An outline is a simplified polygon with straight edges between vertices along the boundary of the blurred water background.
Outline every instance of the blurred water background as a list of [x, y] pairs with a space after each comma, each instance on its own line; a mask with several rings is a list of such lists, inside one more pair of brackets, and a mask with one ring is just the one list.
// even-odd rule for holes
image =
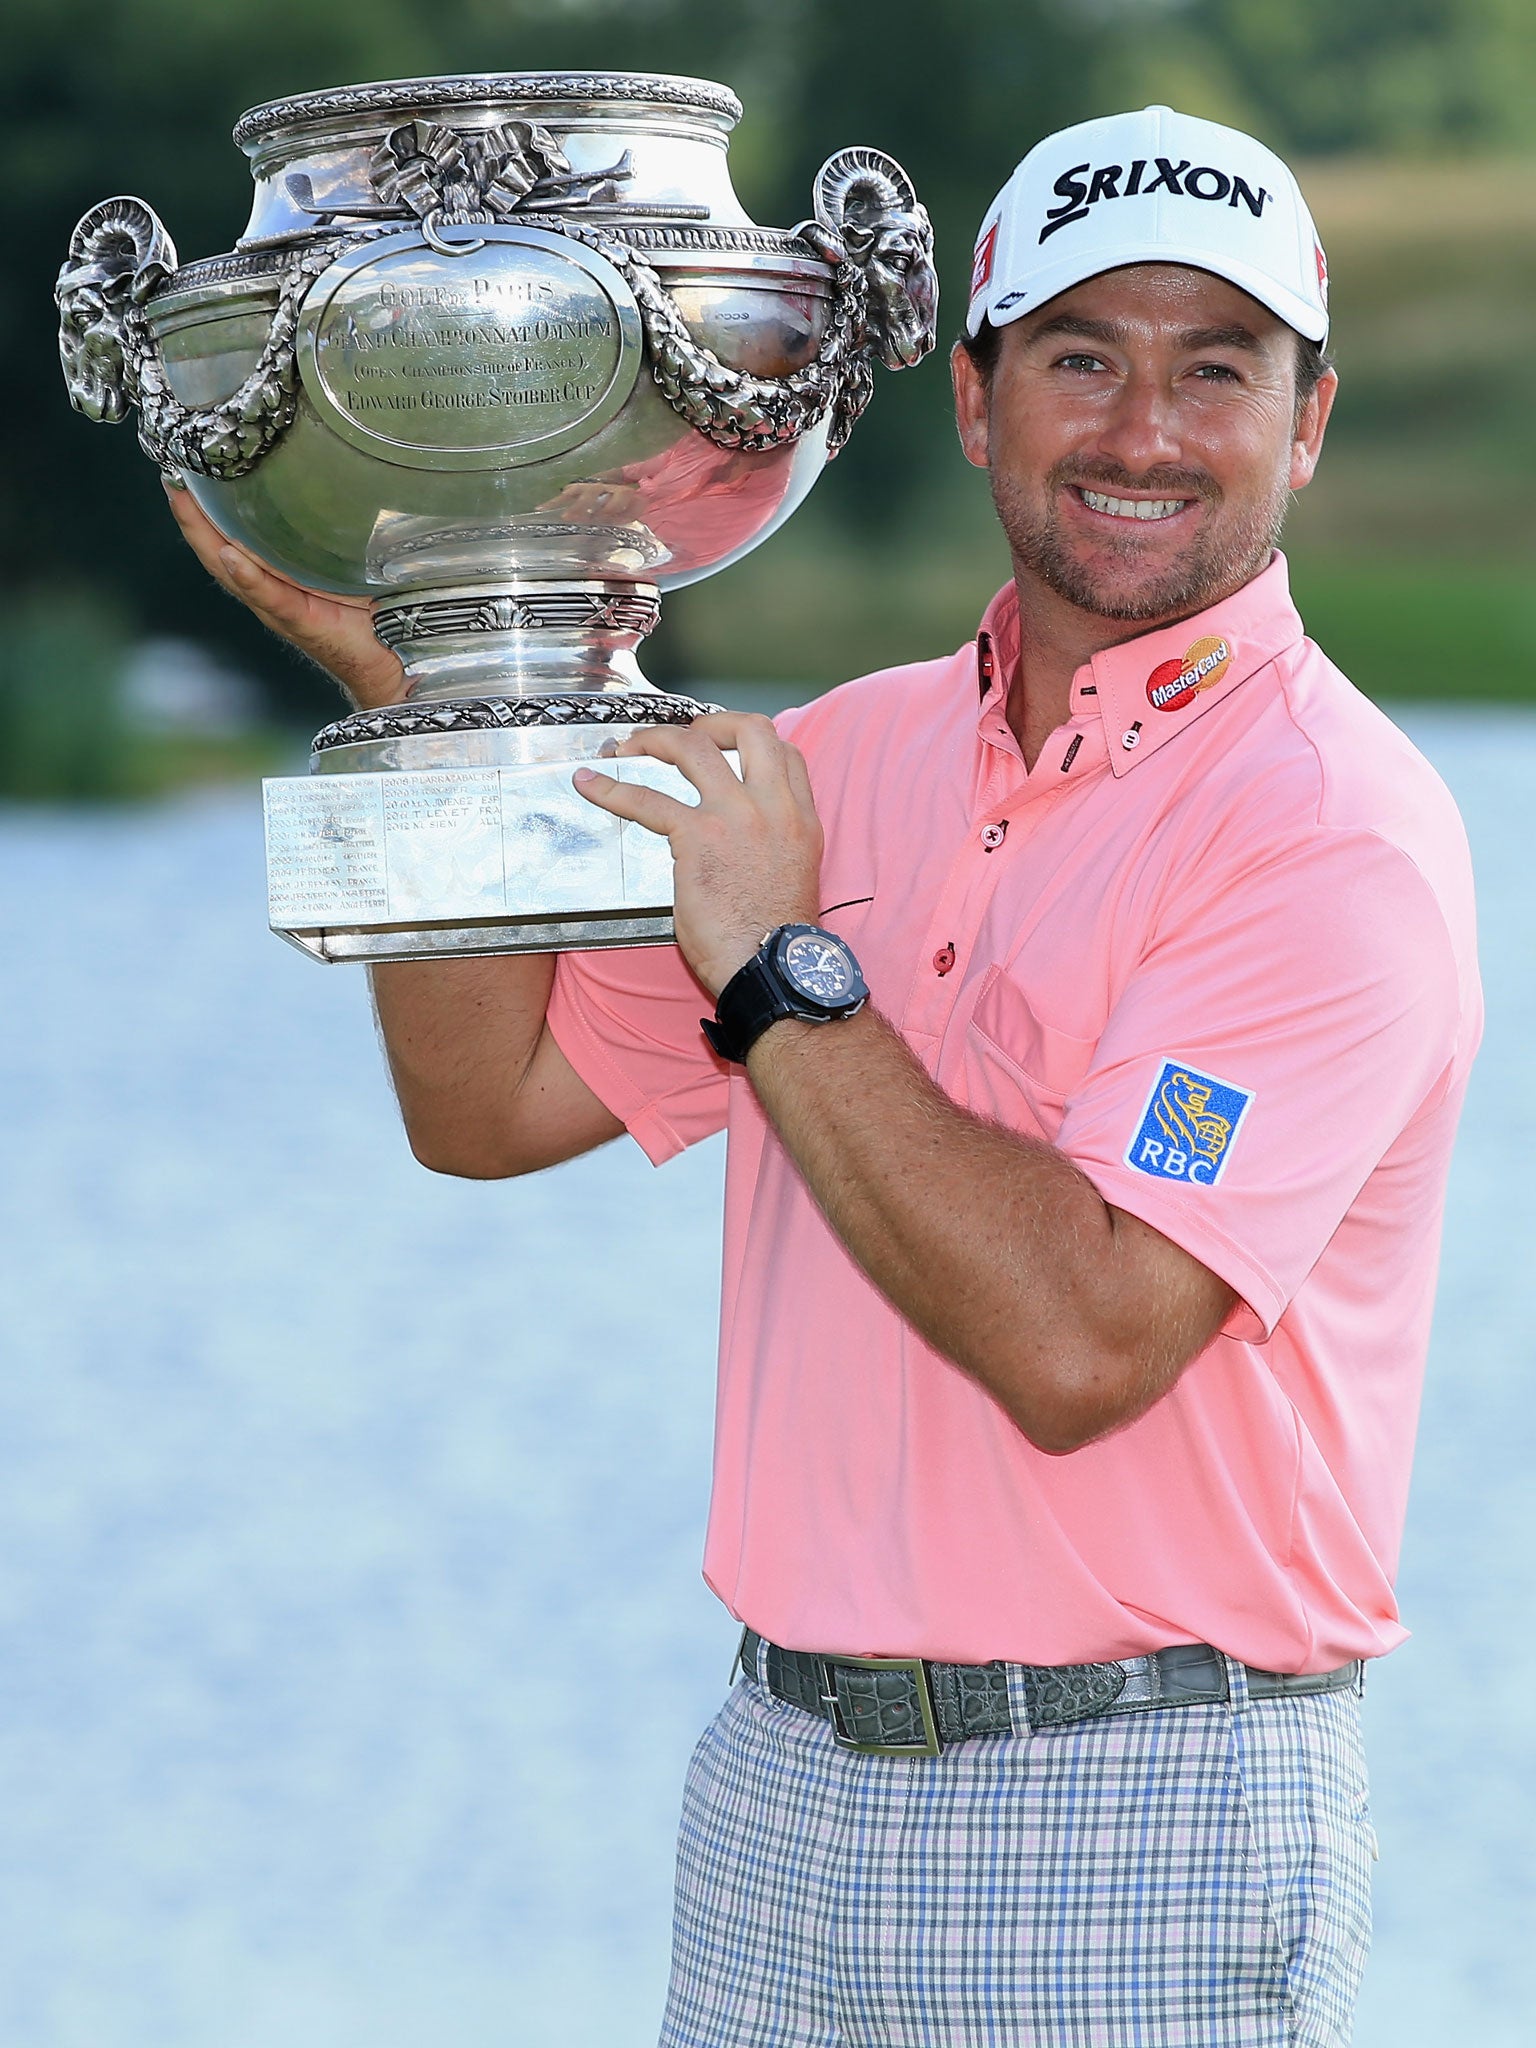
[[[722, 1151], [712, 1142], [655, 1174], [628, 1139], [529, 1183], [457, 1184], [416, 1168], [398, 1131], [358, 972], [319, 967], [264, 933], [259, 806], [248, 791], [192, 794], [139, 810], [0, 809], [6, 1130], [0, 1214], [0, 2042], [7, 2048], [479, 2048], [518, 2041], [635, 2048], [653, 2038], [665, 1972], [672, 1834], [687, 1749], [722, 1695], [735, 1632], [698, 1579], [710, 1426]], [[1377, 1670], [1366, 1701], [1380, 1837], [1379, 1936], [1359, 2034], [1360, 2048], [1527, 2045], [1536, 1789], [1529, 1762], [1536, 1568], [1528, 1504], [1533, 1455], [1527, 1169], [1536, 1123], [1527, 1021], [1536, 998], [1536, 904], [1527, 877], [1536, 713], [1419, 709], [1406, 721], [1466, 806], [1480, 867], [1491, 1020], [1459, 1151], [1402, 1589], [1413, 1640]]]
[[[672, 1831], [687, 1749], [721, 1694], [734, 1633], [696, 1576], [707, 1485], [721, 1154], [710, 1145], [655, 1176], [627, 1142], [527, 1185], [457, 1185], [415, 1168], [396, 1129], [358, 975], [318, 969], [264, 933], [256, 774], [294, 766], [334, 697], [208, 585], [172, 536], [152, 470], [130, 442], [70, 415], [55, 364], [49, 288], [77, 215], [116, 190], [148, 197], [189, 259], [230, 248], [245, 218], [249, 180], [227, 129], [255, 100], [351, 79], [544, 66], [686, 70], [730, 82], [748, 108], [731, 150], [737, 190], [758, 220], [798, 221], [822, 157], [855, 140], [898, 154], [933, 212], [951, 328], [983, 207], [1029, 143], [1064, 122], [1156, 99], [1253, 130], [1296, 162], [1329, 251], [1342, 391], [1319, 481], [1299, 499], [1286, 544], [1313, 635], [1424, 744], [1464, 804], [1480, 869], [1491, 1023], [1458, 1161], [1402, 1592], [1414, 1639], [1377, 1672], [1367, 1705], [1383, 1856], [1360, 2048], [1528, 2044], [1536, 1784], [1529, 1767], [1536, 1567], [1529, 1512], [1533, 1285], [1523, 1217], [1536, 1094], [1527, 1047], [1535, 955], [1526, 791], [1536, 767], [1536, 394], [1536, 25], [1527, 0], [895, 0], [327, 0], [14, 0], [7, 10], [0, 176], [9, 201], [0, 311], [8, 459], [0, 475], [0, 1067], [8, 1082], [0, 1215], [0, 2048], [484, 2048], [511, 2040], [622, 2048], [652, 2037], [664, 1980]], [[981, 481], [957, 459], [939, 361], [881, 386], [849, 448], [784, 532], [727, 574], [672, 598], [645, 660], [656, 680], [771, 708], [865, 668], [958, 644], [1007, 568]]]

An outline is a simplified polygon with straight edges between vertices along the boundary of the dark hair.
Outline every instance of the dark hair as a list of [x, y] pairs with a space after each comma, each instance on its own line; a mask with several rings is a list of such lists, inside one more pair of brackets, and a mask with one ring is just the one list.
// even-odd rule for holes
[[[1332, 360], [1321, 345], [1297, 333], [1295, 418], [1298, 426], [1302, 412], [1323, 374], [1332, 367]], [[958, 340], [985, 383], [989, 383], [995, 367], [1001, 341], [1001, 330], [985, 317], [974, 338], [963, 331]]]
[[1302, 411], [1324, 373], [1334, 366], [1324, 346], [1298, 333], [1297, 338], [1296, 382], [1296, 422], [1299, 427]]
[[995, 367], [1001, 339], [1001, 330], [992, 323], [989, 318], [984, 317], [974, 337], [963, 329], [958, 338], [959, 344], [965, 351], [984, 383], [989, 384]]

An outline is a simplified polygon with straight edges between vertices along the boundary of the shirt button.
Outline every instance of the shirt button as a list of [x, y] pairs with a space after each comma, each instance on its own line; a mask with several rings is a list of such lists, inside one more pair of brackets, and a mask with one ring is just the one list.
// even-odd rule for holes
[[948, 943], [933, 955], [932, 965], [937, 975], [942, 977], [948, 974], [955, 964], [956, 953], [952, 943]]
[[1003, 843], [1007, 830], [1007, 821], [988, 823], [982, 829], [980, 835], [981, 844], [987, 852], [993, 851]]

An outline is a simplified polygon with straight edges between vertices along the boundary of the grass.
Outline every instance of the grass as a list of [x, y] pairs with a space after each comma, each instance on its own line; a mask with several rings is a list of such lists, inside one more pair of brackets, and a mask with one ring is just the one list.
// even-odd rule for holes
[[1336, 164], [1302, 169], [1334, 277], [1332, 347], [1342, 383], [1318, 481], [1298, 500], [1289, 540], [1294, 553], [1341, 563], [1411, 563], [1415, 580], [1450, 566], [1446, 600], [1454, 609], [1468, 569], [1524, 570], [1536, 555], [1536, 504], [1528, 483], [1536, 459], [1536, 393], [1528, 369], [1536, 353], [1536, 164], [1492, 160], [1459, 164]]
[[1536, 588], [1524, 571], [1438, 562], [1314, 563], [1303, 557], [1293, 562], [1293, 591], [1310, 635], [1363, 691], [1381, 699], [1536, 701]]
[[214, 736], [192, 733], [132, 733], [127, 737], [121, 794], [130, 800], [158, 797], [184, 787], [224, 783], [254, 784], [266, 775], [304, 773], [307, 765], [307, 735], [286, 728], [262, 725], [240, 733]]

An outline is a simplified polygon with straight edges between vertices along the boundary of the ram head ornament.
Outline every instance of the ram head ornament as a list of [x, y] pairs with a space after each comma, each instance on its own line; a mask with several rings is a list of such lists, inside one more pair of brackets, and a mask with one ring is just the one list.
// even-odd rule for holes
[[126, 331], [130, 309], [143, 304], [177, 267], [175, 246], [153, 210], [135, 197], [113, 197], [92, 208], [76, 226], [54, 290], [60, 318], [59, 347], [71, 404], [91, 421], [121, 423], [138, 394], [133, 348]]
[[830, 260], [851, 262], [863, 273], [867, 295], [865, 325], [868, 344], [885, 366], [893, 370], [913, 366], [933, 348], [936, 339], [938, 294], [931, 222], [906, 172], [891, 156], [871, 148], [853, 147], [834, 154], [821, 169], [815, 183], [815, 218], [810, 239]]

